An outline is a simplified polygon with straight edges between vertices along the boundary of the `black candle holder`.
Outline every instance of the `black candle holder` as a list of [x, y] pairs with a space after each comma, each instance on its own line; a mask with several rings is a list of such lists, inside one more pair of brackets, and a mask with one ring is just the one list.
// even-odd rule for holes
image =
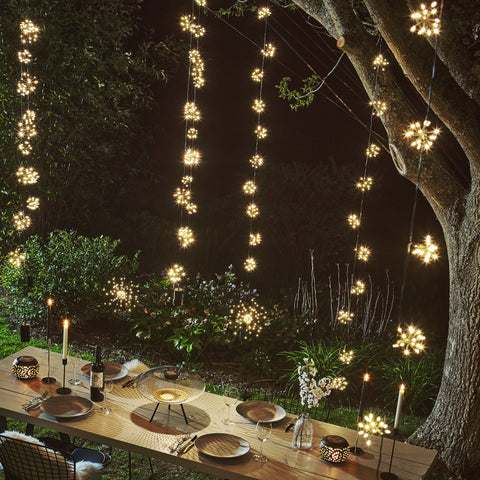
[[29, 342], [31, 337], [31, 328], [30, 323], [22, 323], [20, 326], [20, 333], [21, 341], [24, 342]]
[[47, 340], [47, 376], [43, 378], [42, 377], [42, 382], [48, 384], [52, 384], [56, 382], [55, 378], [50, 376], [50, 349], [51, 341], [49, 337]]
[[396, 474], [392, 473], [391, 472], [392, 463], [395, 445], [396, 439], [396, 437], [398, 433], [398, 428], [394, 428], [393, 431], [393, 440], [389, 468], [388, 472], [381, 472], [380, 477], [384, 480], [397, 480], [398, 476]]
[[65, 387], [65, 378], [66, 372], [67, 358], [63, 358], [62, 360], [63, 368], [63, 386], [57, 389], [56, 392], [60, 394], [69, 394], [71, 393], [71, 389], [67, 387]]

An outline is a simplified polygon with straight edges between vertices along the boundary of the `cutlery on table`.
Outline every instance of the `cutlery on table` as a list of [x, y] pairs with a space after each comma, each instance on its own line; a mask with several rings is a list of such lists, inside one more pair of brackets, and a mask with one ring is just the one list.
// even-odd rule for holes
[[122, 384], [122, 388], [133, 387], [134, 387], [136, 382], [138, 378], [138, 375], [136, 376]]
[[169, 447], [171, 453], [173, 453], [182, 446], [183, 446], [183, 443], [185, 443], [190, 439], [191, 435], [190, 434], [186, 434], [188, 435], [185, 435], [176, 442]]
[[195, 435], [195, 436], [188, 440], [186, 444], [182, 445], [176, 452], [177, 456], [179, 456], [185, 453], [191, 448], [193, 447], [194, 443], [197, 438], [197, 435]]
[[49, 391], [45, 391], [41, 396], [33, 398], [27, 402], [21, 405], [22, 409], [26, 411], [28, 411], [33, 410], [39, 408], [43, 400], [47, 397]]

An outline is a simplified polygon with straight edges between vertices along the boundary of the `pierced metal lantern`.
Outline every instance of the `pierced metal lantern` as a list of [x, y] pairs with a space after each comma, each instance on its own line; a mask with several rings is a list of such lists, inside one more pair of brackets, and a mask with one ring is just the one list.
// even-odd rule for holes
[[31, 356], [18, 356], [14, 361], [12, 365], [12, 371], [13, 375], [22, 380], [29, 380], [34, 378], [38, 375], [39, 371], [39, 365], [38, 361], [35, 357]]
[[338, 464], [342, 463], [346, 461], [348, 457], [350, 452], [349, 447], [347, 440], [340, 436], [334, 435], [328, 435], [322, 439], [319, 448], [320, 454], [323, 461], [333, 464]]

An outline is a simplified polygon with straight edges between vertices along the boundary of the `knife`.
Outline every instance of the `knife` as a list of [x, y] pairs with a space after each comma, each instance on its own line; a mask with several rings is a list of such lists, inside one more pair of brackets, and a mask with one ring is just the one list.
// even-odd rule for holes
[[178, 457], [179, 456], [185, 453], [192, 447], [193, 447], [194, 443], [197, 438], [197, 435], [196, 435], [190, 439], [176, 451]]

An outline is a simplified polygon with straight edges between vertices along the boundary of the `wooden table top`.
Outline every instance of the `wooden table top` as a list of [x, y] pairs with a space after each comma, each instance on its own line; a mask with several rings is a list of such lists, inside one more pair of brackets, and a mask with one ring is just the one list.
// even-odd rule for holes
[[[255, 461], [252, 456], [260, 449], [260, 443], [255, 434], [255, 424], [238, 415], [235, 408], [231, 408], [231, 417], [237, 424], [228, 427], [221, 422], [227, 416], [227, 408], [221, 396], [205, 392], [191, 403], [183, 404], [190, 425], [185, 423], [179, 406], [173, 405], [169, 413], [166, 405], [160, 405], [152, 422], [149, 421], [156, 405], [143, 397], [136, 388], [121, 388], [122, 383], [127, 379], [116, 382], [112, 393], [108, 393], [107, 402], [111, 409], [110, 415], [103, 414], [100, 409], [101, 404], [96, 404], [91, 412], [82, 416], [66, 419], [58, 419], [38, 410], [26, 412], [20, 406], [31, 398], [48, 391], [50, 396], [55, 396], [63, 376], [63, 367], [60, 354], [51, 352], [51, 375], [57, 379], [56, 384], [50, 385], [41, 382], [41, 378], [47, 375], [47, 351], [34, 347], [28, 347], [0, 361], [0, 415], [48, 428], [74, 436], [115, 447], [233, 480], [259, 479], [264, 480], [316, 479], [361, 480], [376, 480], [376, 471], [379, 460], [380, 438], [375, 437], [370, 448], [360, 444], [366, 453], [361, 456], [350, 455], [347, 462], [338, 466], [333, 466], [321, 461], [317, 446], [325, 435], [338, 435], [344, 437], [351, 445], [355, 445], [356, 431], [314, 420], [314, 447], [308, 451], [296, 451], [291, 447], [292, 431], [285, 433], [285, 426], [294, 417], [290, 415], [275, 424], [270, 439], [264, 443], [264, 453], [269, 460], [266, 464]], [[170, 453], [169, 447], [186, 433], [191, 433], [199, 436], [216, 433], [226, 433], [238, 436], [247, 441], [251, 447], [247, 454], [233, 460], [215, 459], [199, 454], [195, 447], [180, 457]], [[423, 478], [437, 455], [435, 451], [396, 442], [391, 470], [401, 480], [418, 480]], [[21, 355], [32, 355], [40, 362], [40, 372], [37, 379], [22, 381], [12, 375], [11, 366], [14, 359]], [[380, 468], [380, 472], [388, 471], [392, 446], [392, 440], [384, 439]], [[89, 399], [89, 379], [83, 375], [79, 386], [68, 385], [72, 390], [72, 394]], [[73, 365], [69, 359], [66, 378], [71, 378]]]

